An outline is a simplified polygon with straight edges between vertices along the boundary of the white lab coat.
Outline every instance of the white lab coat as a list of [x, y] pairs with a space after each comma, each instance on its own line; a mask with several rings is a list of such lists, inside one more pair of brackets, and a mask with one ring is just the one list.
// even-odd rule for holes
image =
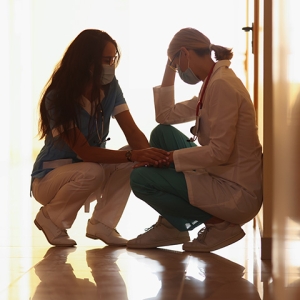
[[[199, 110], [199, 115], [195, 133], [201, 146], [176, 150], [173, 154], [176, 171], [184, 173], [188, 189], [190, 203], [215, 216], [233, 223], [243, 224], [252, 219], [259, 211], [262, 201], [262, 148], [258, 138], [254, 107], [248, 92], [241, 81], [229, 67], [231, 61], [223, 60], [216, 63], [203, 98], [203, 108]], [[166, 124], [175, 124], [196, 120], [196, 108], [199, 97], [194, 97], [189, 100], [175, 104], [174, 93], [174, 86], [162, 87], [158, 86], [153, 88], [157, 123]]]

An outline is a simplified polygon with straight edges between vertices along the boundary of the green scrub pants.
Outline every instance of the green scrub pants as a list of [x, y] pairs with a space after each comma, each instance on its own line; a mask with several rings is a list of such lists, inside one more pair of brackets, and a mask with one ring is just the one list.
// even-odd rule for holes
[[[132, 190], [135, 196], [146, 202], [150, 206], [154, 209], [167, 220], [176, 228], [181, 231], [192, 230], [212, 217], [211, 215], [194, 206], [189, 203], [187, 186], [184, 174], [175, 170], [174, 164], [171, 164], [169, 168], [163, 168], [145, 167], [137, 168], [132, 171], [130, 180]], [[170, 151], [196, 146], [194, 142], [189, 142], [187, 137], [173, 126], [167, 125], [159, 125], [151, 132], [150, 142], [150, 146]]]

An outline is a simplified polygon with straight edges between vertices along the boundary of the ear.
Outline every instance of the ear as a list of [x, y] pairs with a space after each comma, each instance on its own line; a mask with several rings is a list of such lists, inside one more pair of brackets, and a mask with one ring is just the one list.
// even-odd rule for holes
[[180, 50], [181, 50], [181, 54], [182, 56], [186, 56], [188, 59], [189, 55], [189, 52], [186, 47], [181, 47]]

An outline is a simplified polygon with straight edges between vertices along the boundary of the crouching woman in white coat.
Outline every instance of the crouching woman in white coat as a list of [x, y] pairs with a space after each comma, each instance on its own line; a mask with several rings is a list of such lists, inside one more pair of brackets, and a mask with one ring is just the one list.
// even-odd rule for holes
[[[185, 28], [176, 33], [168, 48], [168, 60], [161, 86], [154, 88], [156, 119], [159, 124], [153, 131], [150, 142], [151, 146], [164, 149], [170, 152], [170, 164], [161, 168], [144, 168], [145, 164], [137, 164], [131, 175], [131, 187], [135, 195], [156, 210], [160, 215], [158, 222], [144, 233], [126, 243], [129, 248], [150, 248], [183, 243], [183, 249], [189, 251], [210, 252], [229, 245], [241, 239], [245, 234], [240, 225], [251, 220], [258, 212], [262, 203], [262, 149], [258, 137], [253, 104], [246, 89], [240, 80], [229, 67], [233, 54], [231, 49], [211, 44], [209, 39], [200, 32], [192, 28]], [[176, 71], [185, 83], [194, 84], [203, 81], [199, 96], [186, 101], [176, 103], [174, 97], [174, 83]], [[190, 121], [195, 120], [195, 126], [190, 129], [194, 136], [190, 139], [171, 125]], [[197, 238], [191, 241], [188, 232], [203, 223], [205, 227], [200, 230]], [[211, 50], [215, 53], [216, 63], [211, 57]], [[194, 143], [198, 138], [199, 146]]]

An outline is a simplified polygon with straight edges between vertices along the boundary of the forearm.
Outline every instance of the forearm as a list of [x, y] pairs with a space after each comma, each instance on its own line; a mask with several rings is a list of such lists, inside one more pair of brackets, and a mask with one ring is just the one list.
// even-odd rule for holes
[[165, 68], [165, 71], [162, 82], [161, 87], [165, 87], [174, 85], [176, 72], [169, 66], [169, 61], [168, 61]]
[[[148, 142], [146, 138], [141, 132], [136, 135], [138, 135], [137, 140], [139, 142], [132, 141], [134, 147], [142, 147], [142, 149], [135, 149], [131, 151], [121, 150], [110, 150], [97, 147], [90, 146], [86, 139], [77, 127], [75, 130], [69, 130], [69, 137], [63, 136], [63, 138], [69, 146], [77, 155], [81, 159], [86, 162], [105, 163], [124, 163], [130, 161], [144, 162], [145, 164], [152, 165], [158, 165], [161, 163], [167, 163], [169, 154], [167, 151], [160, 149], [148, 147], [149, 146]], [[134, 133], [140, 130], [133, 130], [130, 136], [135, 137]]]
[[151, 147], [145, 135], [139, 130], [136, 131], [136, 132], [132, 134], [128, 137], [127, 138], [128, 143], [132, 149], [143, 149]]
[[161, 124], [175, 124], [187, 122], [195, 120], [195, 109], [197, 105], [198, 99], [196, 96], [191, 99], [180, 102], [175, 103], [174, 86], [166, 87], [163, 88], [159, 86], [160, 87], [154, 87], [153, 90], [155, 110], [156, 121]]
[[82, 153], [78, 153], [79, 157], [85, 162], [106, 163], [108, 164], [113, 163], [124, 163], [128, 161], [126, 157], [126, 152], [128, 151], [118, 150], [114, 150], [106, 149], [95, 147], [87, 147]]

